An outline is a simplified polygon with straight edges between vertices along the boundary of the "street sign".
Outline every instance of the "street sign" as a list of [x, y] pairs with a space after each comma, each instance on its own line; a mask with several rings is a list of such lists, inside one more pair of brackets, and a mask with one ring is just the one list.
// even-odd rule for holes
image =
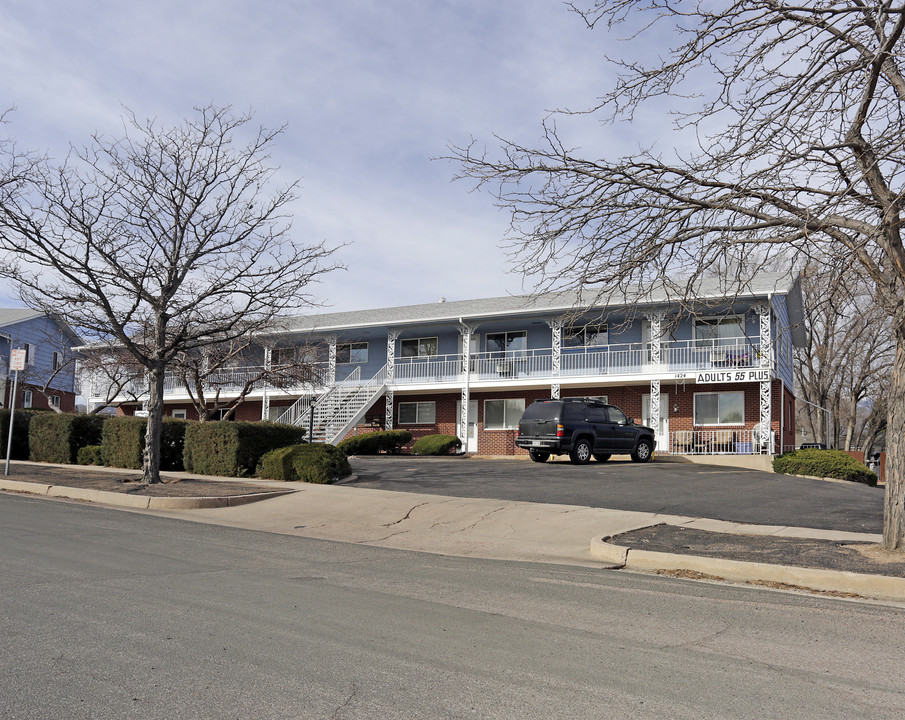
[[715, 371], [701, 372], [696, 374], [695, 384], [729, 383], [736, 382], [761, 382], [770, 380], [770, 369], [761, 369], [759, 370], [743, 370]]
[[11, 354], [10, 371], [23, 371], [25, 368], [27, 352], [26, 349], [12, 349]]

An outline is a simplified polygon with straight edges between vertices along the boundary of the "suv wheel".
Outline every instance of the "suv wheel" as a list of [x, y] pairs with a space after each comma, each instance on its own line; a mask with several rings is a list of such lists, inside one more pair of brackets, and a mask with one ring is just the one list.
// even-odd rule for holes
[[534, 449], [529, 449], [529, 456], [532, 461], [542, 463], [547, 461], [550, 456], [550, 453]]
[[651, 460], [653, 453], [653, 449], [650, 440], [646, 439], [641, 439], [638, 444], [635, 450], [631, 455], [632, 462], [647, 462]]
[[575, 464], [587, 464], [592, 456], [592, 447], [588, 439], [580, 439], [575, 444], [570, 454], [571, 462]]
[[594, 457], [597, 462], [606, 462], [610, 459], [611, 455], [610, 453], [594, 453]]

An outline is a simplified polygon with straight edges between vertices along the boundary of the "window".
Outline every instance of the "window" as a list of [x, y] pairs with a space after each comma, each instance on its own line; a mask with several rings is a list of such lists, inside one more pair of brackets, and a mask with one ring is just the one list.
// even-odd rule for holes
[[31, 408], [33, 401], [33, 392], [30, 390], [23, 390], [23, 408]]
[[59, 409], [61, 406], [61, 396], [57, 395], [51, 395], [51, 407]]
[[527, 349], [527, 335], [526, 331], [518, 331], [514, 332], [488, 333], [486, 336], [486, 351], [495, 354], [491, 357], [513, 357], [523, 355]]
[[694, 325], [695, 341], [698, 346], [707, 346], [735, 344], [738, 338], [744, 337], [744, 330], [741, 316], [710, 318], [695, 319]]
[[589, 325], [564, 328], [563, 333], [563, 347], [600, 347], [608, 345], [608, 327], [605, 323], [601, 325]]
[[401, 357], [425, 357], [436, 356], [438, 353], [438, 337], [430, 338], [416, 338], [404, 339], [400, 341], [400, 353]]
[[516, 429], [520, 418], [525, 408], [525, 399], [506, 399], [504, 400], [486, 400], [484, 408], [484, 430], [497, 430]]
[[435, 424], [436, 406], [435, 402], [400, 402], [398, 408], [398, 420], [399, 424]]
[[368, 362], [368, 342], [358, 342], [356, 343], [337, 344], [336, 362], [339, 364], [362, 364]]
[[59, 370], [62, 366], [62, 357], [61, 353], [57, 351], [53, 351], [52, 356], [52, 368], [54, 371]]
[[296, 348], [293, 347], [277, 348], [275, 355], [276, 364], [279, 366], [289, 365], [294, 363], [296, 359]]
[[174, 418], [181, 419], [186, 419], [187, 414], [186, 409], [173, 409], [170, 415]]
[[24, 347], [26, 351], [26, 365], [35, 365], [37, 350], [36, 346], [31, 343], [24, 343]]
[[694, 425], [715, 425], [744, 424], [744, 392], [714, 392], [712, 393], [694, 393]]
[[227, 416], [230, 411], [229, 409], [218, 409], [214, 414], [212, 418], [214, 420], [235, 420], [235, 413], [232, 414], [227, 417]]

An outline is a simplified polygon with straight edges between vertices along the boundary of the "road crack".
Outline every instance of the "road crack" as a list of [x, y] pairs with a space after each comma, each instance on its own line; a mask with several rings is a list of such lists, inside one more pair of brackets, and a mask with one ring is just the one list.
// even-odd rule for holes
[[401, 518], [395, 521], [381, 525], [384, 527], [390, 527], [401, 523], [410, 518], [413, 511], [419, 507], [429, 504], [427, 502], [423, 502], [415, 505]]

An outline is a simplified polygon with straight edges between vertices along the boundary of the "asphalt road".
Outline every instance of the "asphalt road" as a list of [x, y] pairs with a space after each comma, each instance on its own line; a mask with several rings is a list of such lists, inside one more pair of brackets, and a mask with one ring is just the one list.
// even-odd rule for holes
[[360, 487], [434, 494], [562, 504], [702, 517], [745, 523], [791, 526], [873, 533], [882, 533], [884, 489], [854, 483], [832, 482], [747, 470], [668, 462], [636, 463], [619, 459], [579, 466], [563, 461], [540, 464], [528, 461], [467, 458], [423, 458], [400, 456], [358, 456], [350, 461], [358, 479], [348, 484]]
[[905, 713], [905, 694], [899, 673], [889, 671], [905, 651], [905, 608], [582, 568], [445, 557], [227, 528], [57, 501], [0, 495], [0, 716], [8, 720], [239, 718], [331, 718], [339, 720], [383, 718], [658, 718], [900, 719]]

